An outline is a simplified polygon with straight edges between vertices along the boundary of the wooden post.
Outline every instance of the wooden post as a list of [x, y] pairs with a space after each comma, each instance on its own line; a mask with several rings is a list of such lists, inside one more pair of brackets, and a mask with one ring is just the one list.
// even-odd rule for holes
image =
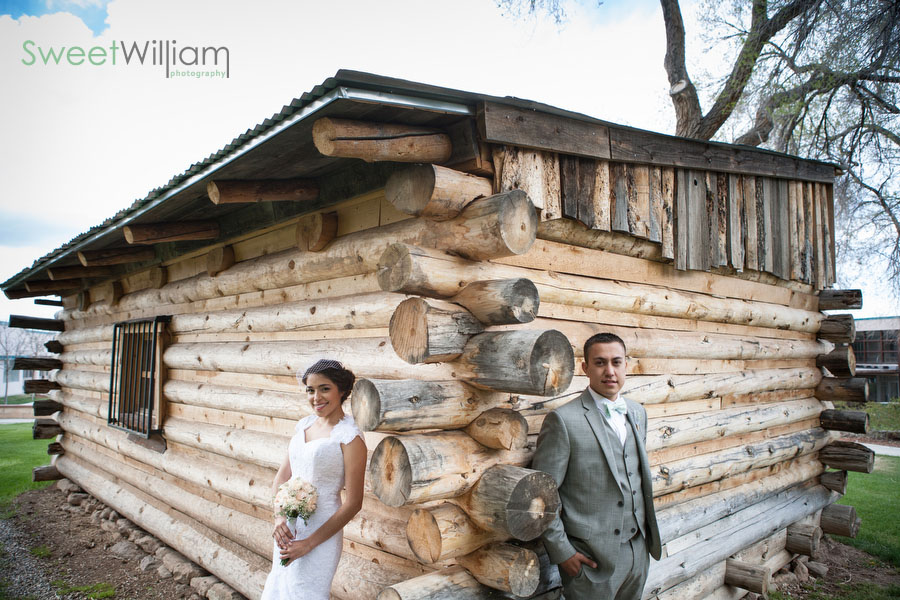
[[818, 311], [833, 310], [844, 310], [861, 309], [863, 304], [862, 291], [859, 289], [837, 290], [831, 289], [824, 289], [819, 292]]
[[99, 250], [89, 250], [79, 251], [77, 255], [82, 265], [87, 267], [134, 263], [155, 260], [156, 254], [154, 248], [132, 247], [124, 248], [111, 248]]
[[42, 466], [34, 467], [32, 471], [32, 482], [52, 481], [62, 479], [63, 477], [55, 465], [46, 465]]
[[869, 393], [868, 380], [862, 377], [858, 378], [847, 378], [825, 377], [821, 381], [817, 386], [815, 390], [815, 395], [819, 400], [837, 402], [837, 401], [850, 402], [867, 402]]
[[471, 337], [458, 361], [462, 376], [475, 386], [495, 390], [534, 395], [553, 396], [567, 389], [574, 374], [574, 352], [567, 338], [557, 330], [513, 330], [498, 332], [486, 332]]
[[32, 357], [15, 357], [12, 370], [33, 370], [46, 371], [63, 368], [63, 362], [56, 358]]
[[425, 363], [446, 362], [461, 356], [467, 342], [474, 334], [483, 332], [483, 327], [479, 321], [466, 310], [457, 305], [437, 300], [427, 301], [421, 298], [409, 298], [398, 305], [390, 319], [389, 332], [392, 346], [398, 355], [410, 364]]
[[313, 141], [318, 151], [325, 156], [363, 159], [367, 162], [382, 161], [434, 163], [442, 163], [448, 160], [452, 153], [452, 144], [449, 136], [438, 129], [399, 124], [390, 124], [327, 118], [321, 118], [314, 123], [312, 131]]
[[556, 484], [550, 476], [543, 472], [504, 464], [498, 464], [486, 470], [474, 487], [464, 496], [456, 500], [480, 528], [499, 533], [503, 536], [525, 541], [536, 539], [547, 527], [561, 508]]
[[493, 408], [484, 412], [464, 429], [472, 438], [488, 448], [511, 450], [525, 447], [527, 440], [528, 424], [524, 416], [512, 409]]
[[233, 246], [228, 245], [211, 249], [207, 256], [207, 273], [210, 277], [214, 277], [219, 273], [226, 270], [235, 264], [235, 255]]
[[725, 583], [727, 584], [759, 594], [764, 598], [768, 598], [768, 586], [771, 579], [771, 569], [767, 567], [757, 565], [753, 565], [733, 559], [726, 559]]
[[540, 303], [538, 291], [533, 282], [525, 278], [512, 279], [477, 281], [469, 284], [453, 297], [449, 298], [449, 302], [463, 306], [483, 324], [488, 325], [520, 324], [533, 321], [537, 314]]
[[33, 427], [33, 439], [51, 439], [63, 433], [63, 431], [59, 424], [54, 419], [35, 419]]
[[792, 553], [805, 555], [813, 558], [817, 555], [822, 535], [822, 531], [820, 527], [808, 524], [793, 524], [787, 528], [787, 536], [786, 549]]
[[47, 269], [47, 274], [51, 280], [79, 279], [82, 278], [107, 278], [113, 276], [113, 271], [108, 267], [87, 267], [77, 265], [73, 266], [53, 267]]
[[820, 524], [822, 531], [829, 534], [839, 535], [852, 538], [856, 537], [861, 524], [861, 520], [857, 515], [854, 507], [850, 506], [835, 504], [831, 504], [824, 508], [821, 515]]
[[843, 495], [846, 493], [847, 479], [848, 481], [847, 471], [841, 470], [836, 471], [828, 471], [821, 474], [819, 480], [821, 484], [828, 489]]
[[856, 361], [854, 352], [851, 345], [845, 346], [836, 346], [830, 353], [817, 357], [816, 363], [818, 367], [827, 369], [832, 374], [837, 377], [854, 377], [856, 368]]
[[472, 553], [458, 558], [458, 562], [481, 583], [491, 588], [511, 593], [518, 597], [529, 597], [535, 592], [540, 582], [540, 565], [538, 556], [532, 550], [508, 544], [496, 543], [479, 549]]
[[126, 225], [123, 229], [124, 237], [129, 244], [142, 244], [149, 245], [166, 242], [200, 240], [211, 240], [219, 237], [219, 224], [214, 221], [175, 221], [166, 222]]
[[9, 322], [9, 327], [63, 332], [65, 328], [65, 322], [57, 319], [40, 318], [20, 315], [10, 315]]
[[83, 283], [81, 279], [67, 279], [63, 280], [34, 280], [25, 282], [26, 289], [30, 292], [54, 293], [74, 291], [83, 287]]
[[474, 523], [463, 509], [453, 503], [444, 503], [433, 507], [416, 509], [408, 521], [406, 532], [408, 543], [418, 560], [425, 564], [430, 564], [467, 554], [492, 541], [499, 541], [507, 539], [502, 533], [481, 529]]
[[826, 466], [841, 470], [871, 473], [874, 467], [875, 453], [865, 446], [852, 442], [834, 441], [819, 452], [819, 460]]
[[317, 212], [302, 218], [297, 224], [297, 246], [299, 250], [315, 252], [323, 250], [336, 236], [338, 228], [338, 217], [336, 212], [321, 213]]
[[863, 411], [857, 411], [826, 409], [820, 414], [821, 425], [824, 429], [842, 431], [865, 434], [869, 432], [869, 415]]
[[318, 197], [319, 190], [315, 180], [309, 179], [296, 178], [279, 180], [228, 180], [208, 181], [207, 186], [207, 193], [211, 201], [215, 204], [251, 203], [285, 201], [301, 202], [313, 200]]
[[437, 221], [453, 218], [472, 200], [492, 194], [492, 180], [434, 165], [428, 165], [417, 165], [391, 175], [386, 184], [385, 195], [388, 201], [403, 213], [420, 216]]
[[53, 381], [47, 380], [24, 380], [24, 393], [29, 394], [45, 394], [52, 390], [57, 390], [61, 388], [59, 384]]
[[38, 399], [33, 402], [33, 415], [36, 417], [49, 416], [63, 409], [63, 405], [55, 400], [47, 399]]
[[821, 322], [821, 326], [818, 335], [819, 338], [836, 343], [845, 343], [850, 344], [854, 342], [856, 337], [855, 321], [853, 316], [848, 314], [841, 315], [829, 315]]

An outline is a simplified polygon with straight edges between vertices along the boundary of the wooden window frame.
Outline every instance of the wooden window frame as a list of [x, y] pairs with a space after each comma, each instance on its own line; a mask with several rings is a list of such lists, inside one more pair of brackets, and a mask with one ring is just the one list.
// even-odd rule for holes
[[119, 322], [114, 325], [110, 377], [110, 386], [107, 422], [109, 426], [147, 438], [161, 432], [165, 412], [162, 391], [165, 373], [162, 357], [168, 337], [167, 326], [172, 316], [158, 316], [154, 318]]

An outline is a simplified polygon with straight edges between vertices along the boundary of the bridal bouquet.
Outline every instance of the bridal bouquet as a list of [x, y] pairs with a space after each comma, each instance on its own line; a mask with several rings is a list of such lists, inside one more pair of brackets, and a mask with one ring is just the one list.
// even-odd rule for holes
[[[274, 506], [276, 515], [286, 516], [289, 520], [303, 519], [305, 525], [316, 509], [318, 495], [316, 486], [300, 478], [294, 478], [280, 485], [274, 499]], [[287, 559], [281, 559], [282, 566], [287, 565]]]

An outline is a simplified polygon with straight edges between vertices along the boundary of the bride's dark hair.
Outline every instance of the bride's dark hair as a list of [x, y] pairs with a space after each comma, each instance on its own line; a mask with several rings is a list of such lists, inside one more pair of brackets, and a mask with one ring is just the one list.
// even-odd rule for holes
[[306, 369], [302, 376], [298, 378], [302, 385], [306, 385], [309, 375], [316, 374], [320, 374], [326, 377], [336, 385], [341, 393], [341, 401], [346, 400], [350, 393], [356, 378], [353, 372], [346, 368], [339, 361], [331, 359], [320, 359]]

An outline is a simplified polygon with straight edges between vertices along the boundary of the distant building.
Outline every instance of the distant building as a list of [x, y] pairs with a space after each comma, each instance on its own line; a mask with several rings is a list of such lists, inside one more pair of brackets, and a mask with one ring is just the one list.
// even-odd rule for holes
[[882, 402], [900, 399], [900, 354], [898, 354], [898, 336], [900, 336], [900, 316], [856, 319], [857, 336], [853, 346], [856, 357], [858, 376], [869, 378], [870, 400]]
[[7, 321], [0, 321], [0, 399], [24, 393], [23, 386], [26, 379], [42, 378], [42, 376], [33, 371], [17, 371], [12, 369], [16, 357], [40, 356], [49, 354], [42, 345], [56, 336], [52, 333], [25, 329], [10, 328]]

